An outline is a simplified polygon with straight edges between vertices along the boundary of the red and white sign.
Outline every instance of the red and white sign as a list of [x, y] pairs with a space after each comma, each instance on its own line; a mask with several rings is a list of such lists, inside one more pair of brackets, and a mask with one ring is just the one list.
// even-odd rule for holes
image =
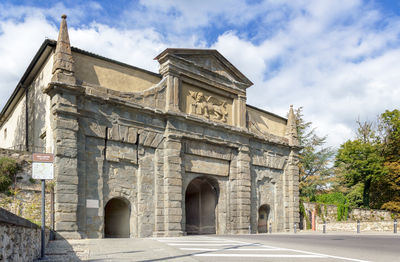
[[33, 153], [33, 162], [44, 162], [51, 163], [53, 162], [54, 158], [53, 154], [41, 153]]

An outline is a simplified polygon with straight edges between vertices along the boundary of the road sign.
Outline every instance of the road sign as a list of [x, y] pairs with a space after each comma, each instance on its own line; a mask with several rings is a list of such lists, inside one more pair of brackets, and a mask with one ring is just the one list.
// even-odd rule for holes
[[43, 154], [35, 153], [33, 154], [32, 173], [32, 178], [35, 179], [53, 179], [54, 177], [54, 170], [53, 161], [54, 157], [53, 154]]
[[32, 165], [32, 178], [37, 179], [41, 179], [42, 185], [42, 197], [41, 214], [42, 218], [41, 233], [41, 257], [44, 261], [45, 257], [45, 179], [54, 179], [54, 169], [53, 162], [54, 158], [53, 154], [39, 153], [34, 153], [32, 157], [33, 162]]

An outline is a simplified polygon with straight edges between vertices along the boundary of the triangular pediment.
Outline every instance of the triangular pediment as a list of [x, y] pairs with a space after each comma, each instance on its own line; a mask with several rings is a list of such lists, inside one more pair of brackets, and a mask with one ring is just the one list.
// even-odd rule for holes
[[212, 49], [192, 49], [168, 48], [154, 59], [158, 59], [168, 54], [173, 55], [191, 62], [197, 66], [208, 70], [217, 74], [225, 77], [231, 81], [238, 82], [243, 84], [248, 87], [254, 84], [234, 66], [224, 57], [216, 50]]

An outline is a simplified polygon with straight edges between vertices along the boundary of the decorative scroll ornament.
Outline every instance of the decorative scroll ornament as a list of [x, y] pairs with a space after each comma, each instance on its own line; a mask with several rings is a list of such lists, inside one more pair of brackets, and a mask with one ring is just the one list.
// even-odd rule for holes
[[189, 91], [191, 98], [192, 96], [192, 101], [189, 113], [192, 114], [200, 115], [206, 118], [218, 121], [227, 122], [227, 118], [228, 114], [226, 107], [226, 102], [211, 96], [207, 96], [200, 92]]

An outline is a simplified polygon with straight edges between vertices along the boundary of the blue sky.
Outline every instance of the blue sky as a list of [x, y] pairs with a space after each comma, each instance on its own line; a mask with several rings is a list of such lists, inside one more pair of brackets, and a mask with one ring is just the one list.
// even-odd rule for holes
[[336, 147], [345, 140], [353, 137], [357, 119], [364, 120], [375, 120], [376, 116], [387, 109], [399, 108], [400, 94], [400, 1], [388, 0], [374, 1], [352, 0], [341, 1], [327, 0], [255, 0], [241, 1], [237, 0], [167, 1], [163, 0], [131, 1], [3, 1], [0, 5], [0, 88], [4, 94], [0, 99], [0, 107], [5, 103], [31, 59], [45, 38], [56, 39], [61, 14], [67, 13], [71, 44], [77, 47], [156, 72], [159, 64], [152, 59], [166, 47], [216, 48], [255, 84], [248, 91], [248, 103], [273, 112], [285, 116], [290, 104], [304, 107], [305, 119], [312, 121], [321, 135], [328, 135], [328, 144]]

